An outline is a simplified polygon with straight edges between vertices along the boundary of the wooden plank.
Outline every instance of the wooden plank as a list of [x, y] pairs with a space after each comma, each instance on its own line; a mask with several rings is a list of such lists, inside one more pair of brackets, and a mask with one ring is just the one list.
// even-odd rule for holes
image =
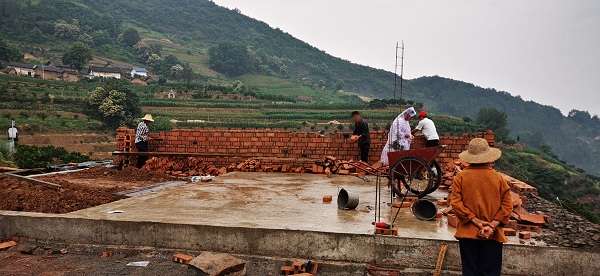
[[62, 186], [60, 185], [48, 182], [22, 176], [8, 173], [5, 173], [5, 175], [10, 177], [14, 179], [25, 181], [37, 185], [42, 185], [52, 189], [56, 189], [57, 190], [61, 188]]

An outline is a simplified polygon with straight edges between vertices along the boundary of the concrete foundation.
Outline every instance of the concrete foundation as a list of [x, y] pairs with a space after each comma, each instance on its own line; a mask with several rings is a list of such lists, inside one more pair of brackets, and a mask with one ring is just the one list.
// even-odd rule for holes
[[[453, 229], [448, 229], [445, 219], [430, 222], [418, 221], [407, 211], [402, 211], [398, 222], [399, 237], [373, 235], [374, 182], [367, 183], [357, 177], [311, 175], [252, 173], [231, 173], [207, 183], [189, 183], [179, 187], [62, 215], [0, 211], [0, 238], [16, 235], [59, 242], [67, 242], [201, 250], [283, 258], [294, 258], [348, 263], [371, 264], [402, 269], [406, 271], [433, 271], [442, 242], [449, 245], [444, 264], [444, 271], [460, 271], [460, 258], [457, 244], [453, 237]], [[595, 275], [600, 269], [600, 263], [596, 262], [600, 254], [581, 250], [541, 246], [520, 245], [517, 239], [511, 239], [511, 243], [505, 246], [503, 275], [561, 275], [575, 271], [580, 275]], [[338, 186], [360, 195], [360, 203], [357, 210], [347, 211], [337, 210], [335, 202]], [[334, 195], [334, 203], [326, 204], [321, 200], [324, 194]], [[389, 218], [390, 210], [384, 202], [381, 213], [385, 219]], [[122, 210], [120, 214], [107, 214], [115, 210]], [[383, 194], [385, 200], [390, 195]]]

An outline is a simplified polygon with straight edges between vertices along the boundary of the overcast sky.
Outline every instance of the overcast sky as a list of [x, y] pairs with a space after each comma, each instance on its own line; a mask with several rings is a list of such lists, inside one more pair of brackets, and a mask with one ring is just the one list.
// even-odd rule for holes
[[404, 76], [409, 79], [424, 76], [438, 75], [468, 82], [484, 87], [490, 87], [520, 96], [524, 99], [558, 107], [565, 113], [574, 108], [589, 111], [593, 114], [600, 114], [600, 0], [503, 0], [479, 1], [455, 0], [449, 1], [345, 0], [213, 0], [217, 4], [230, 8], [239, 8], [242, 13], [278, 28], [330, 54], [358, 63], [390, 71], [394, 71], [395, 41], [405, 40], [405, 59]]

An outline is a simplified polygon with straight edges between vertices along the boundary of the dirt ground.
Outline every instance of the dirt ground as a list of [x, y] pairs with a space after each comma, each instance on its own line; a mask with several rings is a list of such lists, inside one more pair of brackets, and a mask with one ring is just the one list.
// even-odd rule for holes
[[[0, 251], [0, 275], [36, 275], [47, 276], [80, 275], [187, 275], [187, 266], [172, 261], [172, 253], [170, 252], [119, 250], [94, 247], [87, 247], [51, 244], [45, 244], [30, 242], [23, 242], [5, 251]], [[129, 262], [150, 261], [147, 267], [138, 267], [126, 266]], [[110, 251], [114, 252], [113, 256], [102, 258], [102, 251]]]
[[61, 189], [55, 190], [42, 185], [38, 185], [27, 182], [14, 179], [4, 175], [0, 175], [0, 210], [51, 213], [66, 213], [99, 205], [115, 201], [124, 198], [113, 194], [121, 189], [115, 188], [101, 188], [87, 187], [65, 183]]
[[45, 181], [61, 185], [68, 184], [100, 188], [115, 188], [119, 191], [133, 189], [150, 185], [179, 179], [163, 173], [139, 170], [135, 168], [127, 168], [120, 170], [103, 167], [90, 168], [91, 169], [68, 173], [45, 176], [35, 178]]
[[4, 175], [0, 175], [0, 210], [51, 213], [66, 213], [96, 206], [119, 200], [125, 197], [114, 195], [118, 192], [177, 179], [164, 174], [133, 169], [118, 170], [102, 167], [98, 167], [87, 170], [70, 173], [40, 177], [41, 180], [62, 185], [61, 189], [55, 190], [48, 187], [14, 179]]

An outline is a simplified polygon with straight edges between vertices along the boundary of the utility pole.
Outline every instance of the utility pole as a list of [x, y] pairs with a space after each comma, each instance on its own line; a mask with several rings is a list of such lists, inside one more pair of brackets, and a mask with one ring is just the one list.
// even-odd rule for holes
[[[398, 59], [400, 59], [400, 99], [404, 98], [403, 97], [403, 70], [404, 50], [404, 44], [402, 39], [401, 45], [400, 47], [397, 41], [396, 46], [396, 57], [395, 61], [394, 78], [394, 88], [393, 95], [395, 100], [396, 98], [396, 94], [398, 83], [397, 78], [398, 80], [398, 73], [397, 75], [398, 65]], [[398, 54], [398, 50], [401, 49], [401, 55], [399, 58]]]

